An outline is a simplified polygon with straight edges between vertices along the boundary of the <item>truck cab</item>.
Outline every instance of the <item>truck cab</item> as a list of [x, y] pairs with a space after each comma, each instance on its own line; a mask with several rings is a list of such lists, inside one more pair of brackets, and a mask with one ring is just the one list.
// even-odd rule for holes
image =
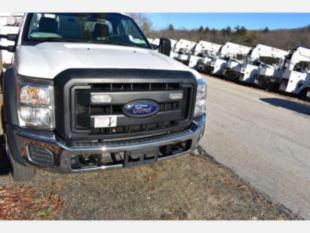
[[192, 51], [195, 46], [196, 42], [191, 41], [183, 39], [181, 39], [176, 42], [171, 54], [171, 58], [172, 57], [178, 61], [186, 65], [188, 65], [189, 61], [189, 55]]
[[198, 42], [193, 49], [192, 53], [188, 55], [189, 65], [189, 67], [193, 68], [198, 69], [198, 64], [202, 63], [202, 64], [206, 62], [208, 60], [206, 59], [211, 59], [211, 57], [216, 55], [219, 50], [221, 46], [221, 45], [202, 40]]
[[308, 98], [310, 97], [310, 50], [302, 47], [297, 48], [289, 51], [285, 55], [281, 60], [280, 64], [276, 66], [267, 66], [260, 68], [259, 73], [255, 81], [261, 87], [290, 94]]
[[232, 67], [229, 71], [234, 74], [232, 76], [242, 82], [250, 83], [254, 84], [257, 77], [258, 77], [260, 68], [264, 69], [264, 68], [276, 70], [280, 65], [283, 61], [285, 57], [289, 52], [287, 51], [272, 47], [261, 44], [259, 44], [250, 50], [244, 61], [239, 63], [239, 65]]
[[38, 168], [63, 173], [72, 173], [103, 170], [108, 168], [127, 167], [151, 163], [186, 154], [196, 149], [204, 131], [206, 115], [206, 84], [197, 72], [165, 55], [170, 53], [170, 44], [163, 39], [159, 45], [159, 49], [163, 54], [153, 50], [147, 39], [132, 18], [127, 15], [115, 13], [26, 13], [18, 35], [8, 34], [0, 37], [15, 41], [15, 46], [0, 47], [13, 53], [12, 64], [4, 72], [2, 85], [3, 91], [3, 100], [2, 118], [7, 151], [13, 167], [12, 175], [15, 180], [20, 181], [31, 179]]
[[287, 93], [291, 93], [303, 97], [310, 99], [310, 49], [300, 47], [292, 51], [291, 54], [286, 60], [283, 66], [284, 66], [282, 74], [279, 80], [280, 80], [279, 90]]
[[230, 42], [226, 42], [220, 49], [217, 55], [212, 58], [213, 59], [209, 61], [204, 65], [203, 70], [213, 75], [225, 75], [225, 74], [227, 70], [226, 68], [229, 61], [230, 61], [230, 69], [231, 69], [241, 63], [241, 60], [243, 60], [250, 50], [251, 48], [249, 47], [234, 43]]

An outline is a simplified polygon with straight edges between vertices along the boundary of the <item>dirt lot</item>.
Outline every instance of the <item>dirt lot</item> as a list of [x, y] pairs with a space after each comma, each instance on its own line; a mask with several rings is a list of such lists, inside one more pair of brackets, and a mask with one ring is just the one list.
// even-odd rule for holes
[[165, 161], [152, 165], [127, 169], [108, 170], [103, 172], [72, 175], [60, 175], [41, 171], [37, 171], [37, 177], [29, 184], [19, 184], [13, 183], [9, 174], [10, 168], [3, 147], [3, 137], [1, 137], [0, 160], [0, 219], [256, 219], [293, 219], [299, 217], [292, 215], [281, 206], [274, 204], [247, 184], [239, 179], [233, 172], [219, 164], [208, 155], [185, 156]]

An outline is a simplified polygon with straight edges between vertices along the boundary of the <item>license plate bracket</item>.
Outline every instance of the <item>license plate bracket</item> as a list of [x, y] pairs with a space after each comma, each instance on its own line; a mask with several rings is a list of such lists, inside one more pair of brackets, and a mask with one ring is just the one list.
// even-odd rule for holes
[[124, 167], [131, 167], [140, 165], [153, 163], [157, 161], [158, 159], [159, 152], [159, 148], [149, 148], [147, 149], [127, 151], [126, 151], [124, 155]]
[[96, 116], [92, 116], [93, 127], [96, 128], [107, 128], [116, 127], [117, 125], [117, 116], [115, 115], [98, 115]]

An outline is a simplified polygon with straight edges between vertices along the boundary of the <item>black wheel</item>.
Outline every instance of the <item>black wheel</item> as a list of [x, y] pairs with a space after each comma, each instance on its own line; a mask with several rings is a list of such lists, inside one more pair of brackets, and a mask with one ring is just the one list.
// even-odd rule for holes
[[236, 76], [237, 81], [239, 82], [243, 82], [244, 74], [240, 74], [239, 76]]
[[26, 182], [32, 180], [35, 175], [35, 170], [34, 168], [23, 165], [15, 161], [11, 154], [7, 144], [6, 145], [6, 149], [7, 155], [11, 163], [11, 169], [12, 167], [11, 173], [12, 177], [15, 182]]
[[5, 139], [3, 135], [0, 135], [0, 175], [8, 175], [10, 173], [11, 169], [11, 167], [9, 159], [7, 157], [5, 147]]
[[280, 84], [278, 89], [280, 92], [284, 92], [286, 90], [287, 84], [288, 82], [286, 80], [282, 80]]
[[306, 101], [310, 101], [310, 87], [306, 88], [304, 88], [301, 92], [299, 96], [300, 96], [301, 99]]
[[255, 79], [255, 81], [254, 81], [257, 86], [261, 88], [264, 88], [262, 87], [263, 85], [262, 86], [261, 76], [256, 76]]

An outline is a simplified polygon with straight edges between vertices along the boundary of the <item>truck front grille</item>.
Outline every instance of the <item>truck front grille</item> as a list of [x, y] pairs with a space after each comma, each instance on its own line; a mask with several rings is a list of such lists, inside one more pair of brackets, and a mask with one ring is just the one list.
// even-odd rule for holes
[[[107, 138], [112, 138], [116, 136], [127, 136], [140, 133], [148, 134], [165, 131], [174, 130], [178, 128], [186, 127], [189, 123], [190, 115], [190, 107], [191, 95], [193, 87], [188, 85], [184, 85], [179, 83], [115, 83], [111, 84], [92, 84], [84, 86], [74, 86], [72, 89], [72, 127], [74, 132], [86, 133], [90, 135], [101, 135]], [[135, 100], [153, 100], [158, 103], [159, 109], [155, 115], [139, 119], [125, 116], [122, 109], [124, 105]], [[99, 115], [117, 115], [117, 127], [95, 128], [91, 119]], [[91, 93], [104, 93], [112, 96], [112, 102], [108, 104], [92, 104], [90, 100]], [[183, 98], [179, 100], [172, 100], [168, 98], [169, 93], [183, 93]]]
[[[61, 72], [55, 79], [56, 131], [61, 138], [72, 140], [111, 140], [173, 132], [188, 128], [191, 123], [193, 114], [197, 83], [195, 76], [191, 72], [185, 71], [155, 70], [142, 69], [72, 69]], [[140, 118], [127, 115], [123, 113], [123, 109], [124, 105], [137, 100], [155, 101], [158, 105], [158, 111], [156, 114]], [[116, 126], [110, 127], [99, 127], [94, 124], [96, 117], [105, 115], [117, 117], [117, 122]], [[91, 95], [99, 93], [111, 96], [111, 101], [107, 103], [91, 103]], [[183, 99], [173, 99], [170, 94], [180, 95], [182, 93]]]

